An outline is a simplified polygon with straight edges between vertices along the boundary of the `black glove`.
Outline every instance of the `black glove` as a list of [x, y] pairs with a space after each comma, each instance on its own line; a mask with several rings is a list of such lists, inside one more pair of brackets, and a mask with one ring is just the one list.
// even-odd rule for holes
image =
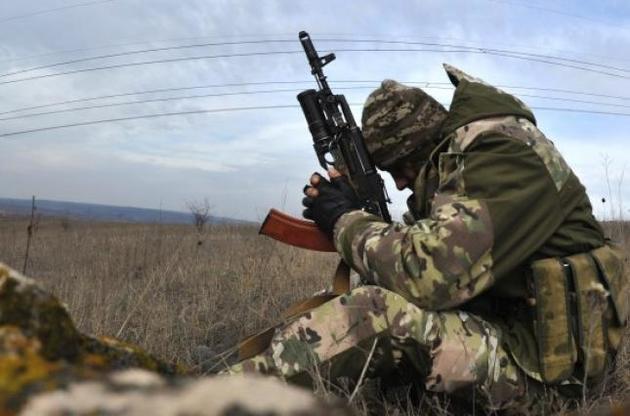
[[[316, 188], [318, 192], [318, 196], [313, 198], [307, 195], [302, 202], [306, 208], [303, 212], [303, 216], [314, 221], [322, 231], [324, 231], [327, 235], [332, 236], [335, 223], [341, 215], [350, 211], [360, 209], [360, 204], [355, 192], [349, 183], [348, 179], [344, 176], [333, 178], [330, 182], [320, 175], [320, 180]], [[311, 186], [307, 184], [304, 188], [305, 195]]]

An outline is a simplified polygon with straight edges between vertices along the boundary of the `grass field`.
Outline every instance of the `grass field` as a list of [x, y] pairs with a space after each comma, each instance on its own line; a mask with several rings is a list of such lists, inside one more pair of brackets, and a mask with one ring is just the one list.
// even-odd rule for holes
[[[108, 223], [90, 223], [63, 219], [45, 218], [40, 221], [33, 238], [27, 265], [27, 273], [66, 303], [78, 327], [86, 333], [114, 336], [139, 345], [159, 356], [191, 367], [199, 374], [210, 371], [214, 356], [232, 346], [242, 337], [274, 323], [289, 304], [327, 286], [336, 265], [337, 255], [315, 253], [288, 247], [257, 235], [257, 229], [251, 226], [212, 226], [200, 235], [192, 225], [151, 225]], [[22, 270], [25, 254], [27, 220], [22, 218], [0, 218], [0, 260], [18, 270]], [[630, 354], [624, 350], [609, 390], [599, 396], [598, 401], [606, 401], [610, 395], [625, 395], [630, 386]], [[608, 232], [630, 247], [630, 235], [624, 223], [607, 223]], [[399, 414], [419, 414], [419, 410], [406, 410]], [[392, 407], [392, 415], [400, 410]]]
[[[275, 322], [284, 308], [294, 301], [307, 296], [329, 284], [337, 256], [303, 251], [282, 245], [257, 234], [257, 228], [250, 226], [212, 226], [200, 236], [192, 226], [178, 225], [152, 225], [109, 223], [91, 223], [58, 219], [44, 219], [40, 223], [34, 236], [26, 272], [66, 303], [79, 328], [86, 333], [115, 336], [140, 345], [163, 358], [193, 367], [213, 353], [223, 351], [245, 335]], [[0, 261], [22, 271], [25, 253], [27, 220], [16, 218], [0, 220]]]

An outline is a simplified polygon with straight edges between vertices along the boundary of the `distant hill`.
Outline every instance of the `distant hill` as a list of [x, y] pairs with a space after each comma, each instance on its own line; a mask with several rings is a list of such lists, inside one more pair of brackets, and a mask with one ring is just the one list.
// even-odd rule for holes
[[[114, 206], [84, 203], [44, 200], [36, 200], [37, 213], [43, 216], [65, 217], [96, 221], [108, 221], [123, 222], [146, 223], [191, 224], [193, 219], [191, 213], [164, 210]], [[31, 200], [0, 198], [0, 215], [30, 215], [31, 209]], [[246, 224], [251, 222], [231, 218], [211, 216], [210, 222], [214, 224]]]

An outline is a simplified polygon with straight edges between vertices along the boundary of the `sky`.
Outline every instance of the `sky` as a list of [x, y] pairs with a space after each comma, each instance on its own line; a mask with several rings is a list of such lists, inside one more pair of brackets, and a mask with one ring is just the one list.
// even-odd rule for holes
[[[295, 97], [301, 90], [316, 87], [296, 36], [300, 30], [308, 31], [321, 54], [334, 51], [338, 58], [325, 68], [333, 90], [346, 95], [358, 121], [365, 98], [384, 78], [426, 83], [427, 91], [446, 104], [452, 93], [441, 64], [446, 62], [517, 95], [535, 109], [539, 127], [556, 145], [586, 187], [599, 219], [630, 215], [630, 83], [630, 3], [626, 1], [510, 0], [338, 1], [106, 0], [16, 0], [0, 2], [0, 152], [0, 197], [49, 199], [185, 211], [188, 202], [208, 199], [215, 215], [260, 221], [272, 206], [298, 216], [301, 211], [301, 190], [309, 175], [319, 168], [311, 144], [311, 138]], [[48, 127], [157, 114], [258, 106], [291, 106], [284, 108], [216, 112], [128, 120], [54, 129]], [[19, 109], [87, 98], [148, 91], [200, 86], [204, 88], [138, 94], [11, 112]], [[404, 212], [407, 193], [398, 191], [386, 176], [394, 218]], [[543, 110], [550, 107], [627, 114], [617, 115]], [[66, 111], [21, 118], [30, 113]], [[165, 60], [170, 61], [130, 66], [126, 64]], [[196, 98], [156, 100], [202, 94]], [[527, 53], [528, 60], [514, 57], [514, 53]], [[514, 87], [547, 88], [555, 91], [541, 91]], [[151, 99], [149, 103], [112, 105]], [[90, 71], [72, 72], [103, 66], [111, 68]], [[12, 135], [5, 134], [38, 129], [44, 130]], [[383, 44], [373, 40], [407, 42]], [[597, 94], [582, 95], [558, 90]], [[501, 57], [487, 52], [501, 50]], [[39, 69], [35, 67], [74, 62]]]

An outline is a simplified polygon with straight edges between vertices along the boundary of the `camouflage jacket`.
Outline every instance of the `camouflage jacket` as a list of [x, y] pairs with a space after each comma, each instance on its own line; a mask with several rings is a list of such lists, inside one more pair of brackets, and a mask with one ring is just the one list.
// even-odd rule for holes
[[405, 216], [405, 223], [387, 224], [377, 217], [361, 211], [354, 211], [341, 216], [335, 227], [334, 242], [343, 259], [357, 271], [365, 281], [399, 293], [418, 306], [429, 310], [464, 309], [480, 314], [504, 328], [515, 359], [530, 375], [537, 372], [536, 346], [530, 321], [505, 309], [527, 298], [527, 269], [532, 261], [540, 258], [569, 255], [591, 250], [604, 244], [603, 232], [592, 214], [592, 209], [584, 188], [552, 143], [536, 128], [536, 121], [530, 109], [518, 99], [446, 65], [447, 72], [456, 89], [442, 132], [443, 140], [423, 166], [408, 203], [410, 211]]

